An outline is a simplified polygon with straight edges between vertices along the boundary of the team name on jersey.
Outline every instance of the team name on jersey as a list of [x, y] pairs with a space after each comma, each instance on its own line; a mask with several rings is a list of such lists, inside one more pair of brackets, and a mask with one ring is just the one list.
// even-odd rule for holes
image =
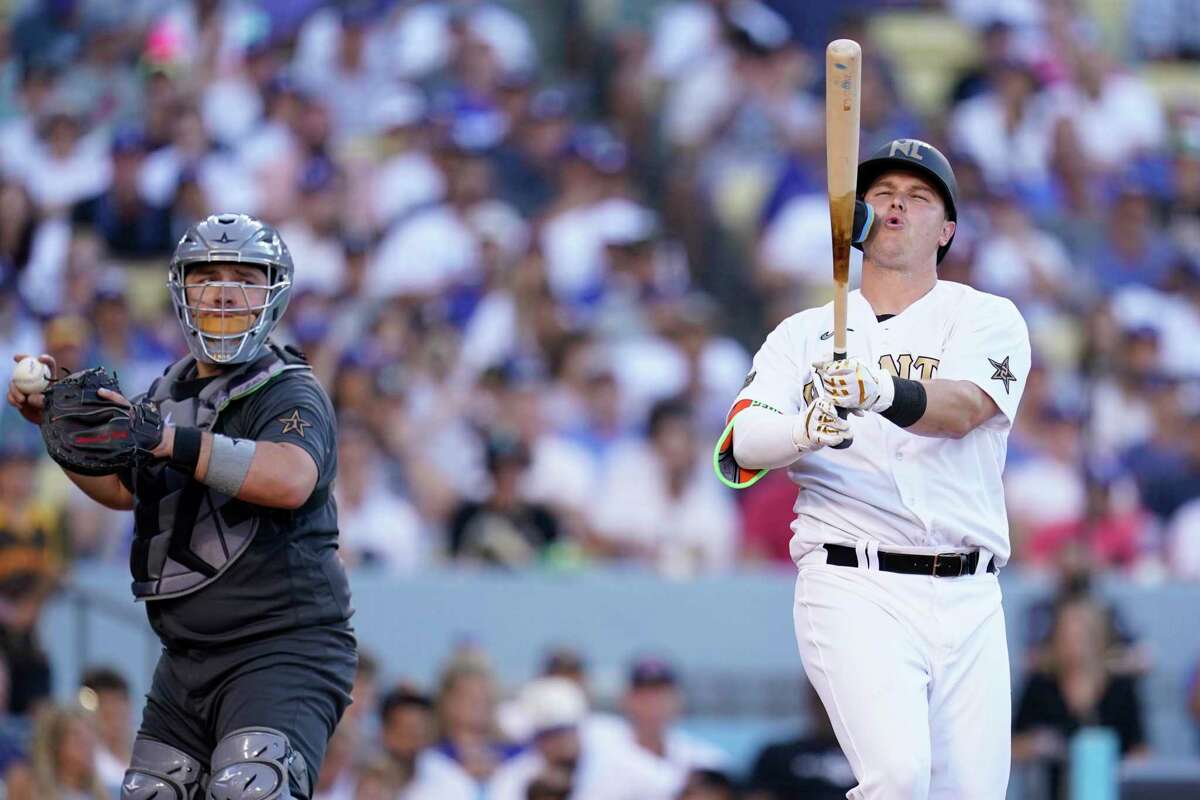
[[[940, 359], [927, 356], [921, 356], [915, 357], [911, 354], [906, 353], [898, 356], [887, 354], [880, 357], [878, 361], [878, 367], [894, 377], [908, 379], [930, 380], [935, 377], [940, 363]], [[805, 384], [803, 391], [804, 403], [811, 404], [816, 398], [817, 394], [815, 382], [811, 380]]]

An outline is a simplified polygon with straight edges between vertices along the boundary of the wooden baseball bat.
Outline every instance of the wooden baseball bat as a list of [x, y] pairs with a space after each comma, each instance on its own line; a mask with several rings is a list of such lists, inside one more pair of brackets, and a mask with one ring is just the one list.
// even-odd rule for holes
[[826, 51], [826, 136], [828, 193], [832, 231], [833, 268], [835, 288], [834, 303], [834, 359], [844, 358], [846, 353], [846, 317], [850, 255], [856, 190], [860, 125], [861, 49], [858, 43], [846, 38], [830, 42]]
[[[834, 287], [834, 360], [845, 358], [847, 351], [846, 337], [849, 266], [854, 213], [859, 152], [861, 78], [861, 46], [853, 40], [841, 39], [829, 43], [826, 52], [826, 120], [827, 188], [831, 220]], [[840, 408], [839, 413], [844, 419], [847, 414]], [[850, 445], [846, 441], [838, 449]]]

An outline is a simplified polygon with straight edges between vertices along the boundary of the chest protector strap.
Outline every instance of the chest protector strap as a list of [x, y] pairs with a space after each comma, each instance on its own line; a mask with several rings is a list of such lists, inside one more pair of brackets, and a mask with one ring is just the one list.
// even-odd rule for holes
[[[179, 597], [198, 591], [214, 581], [246, 551], [258, 531], [262, 510], [210, 488], [162, 461], [134, 474], [135, 518], [135, 538], [131, 555], [132, 587], [136, 600], [155, 600]], [[248, 396], [284, 372], [311, 369], [301, 356], [271, 343], [262, 357], [212, 379], [196, 397], [174, 399], [175, 388], [193, 371], [195, 360], [187, 356], [174, 364], [153, 384], [145, 397], [157, 403], [164, 420], [174, 425], [212, 431], [222, 411], [232, 402]], [[138, 484], [158, 485], [153, 498], [141, 498]]]

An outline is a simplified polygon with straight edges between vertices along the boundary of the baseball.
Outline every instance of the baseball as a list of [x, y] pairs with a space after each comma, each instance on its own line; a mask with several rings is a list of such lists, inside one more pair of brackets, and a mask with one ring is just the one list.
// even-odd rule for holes
[[13, 374], [13, 383], [18, 390], [27, 396], [43, 392], [48, 385], [50, 376], [49, 367], [34, 357], [26, 357], [17, 364]]

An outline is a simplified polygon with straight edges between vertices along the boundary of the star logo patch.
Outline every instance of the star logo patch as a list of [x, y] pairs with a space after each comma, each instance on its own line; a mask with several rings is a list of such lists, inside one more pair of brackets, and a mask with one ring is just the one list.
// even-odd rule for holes
[[280, 418], [276, 421], [282, 422], [283, 428], [282, 433], [286, 434], [296, 431], [303, 439], [304, 435], [304, 428], [313, 424], [302, 420], [299, 415], [298, 409], [295, 409], [290, 416]]
[[1009, 383], [1018, 380], [1012, 372], [1009, 365], [1010, 357], [1005, 357], [1002, 361], [998, 362], [994, 359], [988, 358], [991, 365], [995, 369], [990, 379], [1002, 381], [1007, 395], [1010, 390]]

